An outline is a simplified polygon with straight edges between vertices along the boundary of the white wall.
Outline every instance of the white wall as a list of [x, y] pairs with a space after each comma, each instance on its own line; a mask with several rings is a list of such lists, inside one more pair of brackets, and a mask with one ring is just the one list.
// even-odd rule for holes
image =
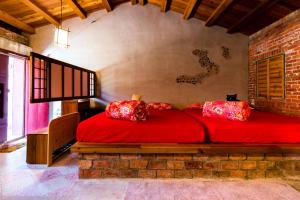
[[[102, 98], [108, 100], [129, 98], [132, 93], [141, 93], [146, 101], [166, 101], [178, 104], [184, 104], [211, 99], [223, 99], [227, 93], [238, 93], [240, 98], [247, 99], [248, 61], [248, 37], [240, 34], [228, 35], [225, 29], [218, 27], [205, 27], [204, 22], [196, 19], [183, 20], [182, 15], [171, 11], [164, 13], [160, 12], [159, 7], [148, 4], [144, 6], [137, 5], [133, 6], [128, 2], [115, 8], [112, 12], [108, 13], [104, 10], [93, 13], [85, 20], [75, 18], [64, 21], [63, 27], [70, 28], [70, 48], [66, 49], [57, 48], [53, 46], [54, 29], [52, 25], [44, 26], [36, 30], [36, 34], [31, 36], [31, 46], [34, 51], [67, 62], [97, 71]], [[176, 84], [177, 75], [185, 74], [192, 75], [198, 73], [202, 70], [198, 62], [198, 58], [191, 53], [195, 48], [208, 50], [208, 55], [213, 62], [220, 66], [220, 73], [204, 80], [202, 84], [193, 85], [187, 84]], [[222, 57], [221, 45], [230, 48], [231, 59], [226, 59]]]

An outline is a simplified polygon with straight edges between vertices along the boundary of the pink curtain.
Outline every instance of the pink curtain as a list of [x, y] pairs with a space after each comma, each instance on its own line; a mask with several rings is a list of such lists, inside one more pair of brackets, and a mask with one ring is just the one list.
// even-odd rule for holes
[[25, 104], [25, 134], [27, 134], [30, 132], [43, 128], [47, 127], [49, 122], [49, 103], [33, 103], [35, 104], [30, 103], [30, 78], [29, 61], [27, 61], [26, 64], [26, 90], [25, 99], [26, 97]]

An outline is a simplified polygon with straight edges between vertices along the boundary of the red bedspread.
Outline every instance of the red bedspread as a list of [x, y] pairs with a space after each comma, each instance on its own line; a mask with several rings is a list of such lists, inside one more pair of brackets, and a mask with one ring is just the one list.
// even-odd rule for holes
[[205, 128], [208, 140], [211, 142], [230, 143], [300, 143], [300, 118], [290, 117], [282, 115], [267, 112], [253, 111], [252, 112], [249, 120], [244, 122], [204, 117], [202, 115], [201, 110], [195, 110], [187, 109], [186, 112], [202, 123]]
[[202, 125], [186, 113], [178, 110], [167, 110], [163, 111], [152, 111], [149, 117], [146, 121], [136, 122], [114, 119], [106, 117], [105, 113], [99, 114], [80, 123], [77, 130], [77, 141], [84, 142], [111, 143], [196, 143], [203, 142], [205, 134]]

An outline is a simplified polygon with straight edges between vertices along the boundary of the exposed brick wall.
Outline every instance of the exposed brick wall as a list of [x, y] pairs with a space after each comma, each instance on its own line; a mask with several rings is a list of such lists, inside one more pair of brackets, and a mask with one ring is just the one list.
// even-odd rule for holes
[[[252, 35], [249, 40], [249, 87], [248, 89], [250, 102], [255, 101], [255, 106], [262, 109], [275, 112], [284, 113], [284, 114], [300, 116], [300, 10], [298, 10], [271, 25]], [[256, 68], [255, 61], [261, 59], [274, 55], [280, 54], [281, 53], [285, 53], [286, 73], [286, 98], [283, 100], [274, 100], [256, 99]]]
[[29, 41], [28, 37], [26, 37], [10, 31], [4, 28], [0, 27], [0, 37], [10, 40], [14, 42], [15, 42], [26, 45], [27, 46], [29, 46]]
[[268, 154], [253, 154], [249, 155], [245, 154], [220, 154], [216, 155], [196, 154], [79, 154], [79, 178], [109, 178], [113, 177], [124, 178], [248, 178], [252, 179], [257, 178], [270, 178], [287, 177], [300, 178], [300, 154], [296, 155], [288, 155], [278, 154], [274, 155]]

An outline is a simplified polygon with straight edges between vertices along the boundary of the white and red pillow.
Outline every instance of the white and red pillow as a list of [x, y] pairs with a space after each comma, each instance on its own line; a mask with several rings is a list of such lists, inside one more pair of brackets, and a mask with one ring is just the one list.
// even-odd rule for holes
[[144, 101], [132, 100], [126, 100], [124, 101], [117, 101], [109, 103], [107, 107], [106, 108], [106, 116], [117, 119], [121, 119], [133, 121], [145, 121], [147, 118], [148, 112], [146, 104]]
[[251, 109], [247, 101], [206, 101], [203, 107], [203, 116], [210, 117], [233, 120], [244, 121], [246, 121], [249, 117], [251, 113]]

